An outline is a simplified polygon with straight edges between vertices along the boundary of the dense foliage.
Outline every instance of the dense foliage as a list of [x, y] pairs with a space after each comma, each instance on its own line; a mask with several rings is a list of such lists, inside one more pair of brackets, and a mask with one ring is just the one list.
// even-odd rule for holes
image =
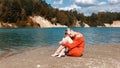
[[62, 11], [51, 7], [49, 3], [48, 5], [45, 1], [46, 0], [0, 0], [0, 21], [6, 23], [18, 23], [19, 25], [23, 25], [23, 27], [25, 23], [26, 25], [26, 21], [29, 16], [39, 15], [47, 19], [53, 23], [55, 24], [58, 23], [69, 26], [73, 26], [74, 25], [76, 21], [80, 21], [79, 23], [83, 26], [85, 25], [82, 23], [85, 23], [93, 27], [100, 26], [104, 26], [104, 23], [107, 23], [112, 24], [112, 21], [115, 20], [120, 20], [120, 13], [114, 12], [115, 13], [109, 12], [100, 12], [97, 14], [94, 13], [90, 16], [84, 16], [84, 14], [80, 13], [78, 13], [75, 9], [68, 11]]

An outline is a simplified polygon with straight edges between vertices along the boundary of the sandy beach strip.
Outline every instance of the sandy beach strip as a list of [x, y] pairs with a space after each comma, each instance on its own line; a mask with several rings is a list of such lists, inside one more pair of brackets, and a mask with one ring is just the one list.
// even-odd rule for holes
[[83, 56], [81, 57], [73, 57], [67, 56], [59, 58], [57, 57], [51, 57], [51, 53], [52, 55], [57, 48], [57, 46], [52, 46], [38, 47], [34, 47], [27, 49], [23, 51], [19, 51], [18, 53], [15, 52], [14, 54], [4, 57], [3, 56], [1, 60], [0, 58], [0, 68], [119, 68], [120, 66], [120, 47], [119, 43], [118, 45], [112, 44], [114, 45], [87, 45], [85, 46], [85, 50]]

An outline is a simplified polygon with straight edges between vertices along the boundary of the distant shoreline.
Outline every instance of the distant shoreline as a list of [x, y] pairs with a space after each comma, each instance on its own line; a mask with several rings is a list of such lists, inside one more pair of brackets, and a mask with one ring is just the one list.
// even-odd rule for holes
[[[21, 24], [25, 26], [22, 28], [48, 28], [61, 27], [69, 27], [66, 25], [61, 25], [61, 24], [56, 22], [56, 23], [53, 24], [53, 23], [43, 17], [39, 16], [30, 16], [29, 18], [28, 16], [28, 21], [26, 21], [26, 24]], [[8, 23], [0, 22], [0, 28], [21, 28], [21, 26], [16, 23]], [[104, 26], [95, 26], [98, 27], [120, 27], [120, 21], [119, 20], [117, 21], [113, 21], [113, 23], [112, 24], [104, 23]], [[88, 25], [89, 24], [83, 23], [84, 26], [80, 25], [79, 21], [78, 23], [77, 21], [75, 25], [71, 25], [71, 27], [92, 27]], [[24, 22], [24, 21], [23, 20], [23, 22]]]

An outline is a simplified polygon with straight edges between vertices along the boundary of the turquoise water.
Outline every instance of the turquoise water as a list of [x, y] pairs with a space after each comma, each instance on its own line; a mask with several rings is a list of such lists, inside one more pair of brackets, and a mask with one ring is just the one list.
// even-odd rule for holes
[[[43, 28], [45, 29], [39, 28], [18, 28], [16, 29], [0, 29], [0, 50], [4, 51], [5, 50], [9, 50], [21, 48], [31, 47], [38, 46], [56, 46], [58, 41], [60, 41], [62, 39], [64, 32], [64, 30], [67, 28]], [[82, 33], [85, 37], [85, 43], [88, 44], [92, 45], [95, 44], [120, 44], [120, 28], [70, 28], [76, 31], [78, 31]]]

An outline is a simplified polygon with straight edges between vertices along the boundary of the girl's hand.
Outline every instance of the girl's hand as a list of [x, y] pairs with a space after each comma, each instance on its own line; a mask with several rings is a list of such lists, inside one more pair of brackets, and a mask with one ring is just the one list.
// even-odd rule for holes
[[60, 45], [64, 45], [66, 43], [64, 41], [60, 42], [62, 41], [59, 42]]
[[59, 44], [61, 45], [62, 42], [60, 40]]

